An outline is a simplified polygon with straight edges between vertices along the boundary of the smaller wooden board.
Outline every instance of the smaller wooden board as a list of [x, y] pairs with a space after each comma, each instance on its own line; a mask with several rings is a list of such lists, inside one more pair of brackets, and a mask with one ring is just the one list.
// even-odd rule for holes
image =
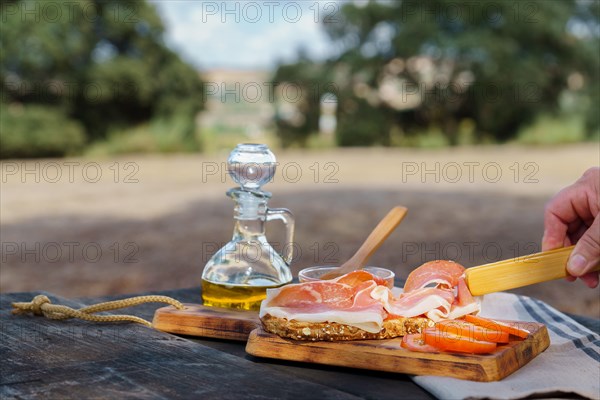
[[153, 327], [161, 331], [178, 334], [233, 340], [246, 341], [251, 331], [261, 325], [257, 311], [243, 311], [224, 308], [203, 306], [198, 304], [184, 303], [185, 309], [179, 310], [171, 306], [163, 307], [156, 310], [153, 320]]
[[373, 370], [421, 375], [437, 375], [477, 381], [498, 381], [509, 375], [527, 363], [547, 348], [550, 342], [546, 327], [542, 324], [528, 322], [527, 326], [531, 333], [527, 340], [514, 340], [507, 344], [499, 346], [495, 353], [483, 355], [452, 353], [422, 353], [409, 351], [401, 347], [401, 338], [385, 340], [370, 340], [335, 342], [318, 342], [299, 341], [283, 338], [265, 331], [260, 326], [249, 335], [246, 349], [248, 353], [255, 356], [293, 361], [358, 368]]

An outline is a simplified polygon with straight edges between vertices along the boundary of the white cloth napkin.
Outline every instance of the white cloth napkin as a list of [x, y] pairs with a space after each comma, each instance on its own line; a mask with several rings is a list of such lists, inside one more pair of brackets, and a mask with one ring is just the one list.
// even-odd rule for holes
[[558, 394], [575, 394], [594, 399], [600, 399], [600, 336], [594, 333], [569, 317], [541, 301], [532, 298], [506, 293], [494, 293], [483, 297], [481, 316], [509, 320], [542, 322], [547, 326], [551, 342], [550, 347], [517, 371], [500, 381], [494, 382], [477, 382], [445, 377], [427, 376], [414, 376], [413, 381], [440, 399], [486, 398], [493, 399], [515, 399], [531, 396], [550, 396]]

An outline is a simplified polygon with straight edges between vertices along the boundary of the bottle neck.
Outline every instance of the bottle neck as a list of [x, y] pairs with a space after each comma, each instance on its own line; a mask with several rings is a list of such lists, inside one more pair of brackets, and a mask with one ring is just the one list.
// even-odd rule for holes
[[270, 194], [263, 192], [248, 192], [237, 189], [233, 189], [228, 192], [229, 196], [233, 198], [236, 204], [234, 210], [235, 227], [234, 230], [234, 239], [238, 237], [256, 236], [265, 234], [265, 224], [267, 208], [267, 202]]

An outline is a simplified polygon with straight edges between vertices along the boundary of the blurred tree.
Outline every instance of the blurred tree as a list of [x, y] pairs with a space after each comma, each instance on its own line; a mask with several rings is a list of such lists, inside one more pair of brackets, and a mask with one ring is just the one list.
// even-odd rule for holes
[[[15, 119], [30, 117], [30, 110], [34, 111], [32, 118], [41, 123], [46, 114], [59, 113], [66, 122], [77, 122], [69, 126], [83, 126], [87, 141], [104, 138], [111, 131], [124, 129], [143, 122], [175, 118], [183, 131], [178, 133], [182, 140], [194, 141], [195, 116], [203, 107], [202, 83], [196, 71], [165, 46], [163, 39], [164, 28], [154, 8], [144, 1], [101, 0], [51, 2], [33, 1], [1, 1], [0, 6], [2, 23], [0, 29], [0, 72], [2, 103], [32, 105], [37, 107], [1, 107], [5, 114], [15, 109], [22, 110], [11, 115], [11, 126], [17, 123]], [[16, 148], [9, 154], [3, 152], [2, 157], [37, 156], [55, 155], [74, 150], [72, 146], [65, 146], [62, 152], [55, 145], [46, 151], [41, 148], [34, 154], [27, 147], [20, 151]], [[15, 133], [5, 131], [9, 127], [3, 123], [2, 140]], [[60, 136], [62, 132], [45, 130], [45, 134]], [[19, 125], [35, 129], [35, 124], [23, 123]], [[183, 118], [187, 123], [179, 123]]]
[[[600, 2], [580, 0], [497, 1], [493, 0], [464, 1], [448, 0], [414, 1], [393, 1], [370, 1], [366, 3], [344, 3], [338, 13], [323, 21], [325, 29], [339, 50], [339, 55], [316, 68], [305, 61], [280, 67], [275, 77], [309, 86], [329, 76], [336, 84], [339, 102], [337, 139], [341, 145], [389, 144], [394, 130], [406, 135], [433, 128], [441, 129], [451, 144], [457, 144], [461, 122], [468, 119], [474, 127], [475, 140], [480, 142], [488, 138], [505, 141], [515, 136], [521, 127], [531, 122], [540, 112], [557, 111], [560, 96], [565, 90], [574, 88], [592, 98], [586, 122], [590, 133], [600, 127], [597, 110], [600, 63]], [[319, 118], [305, 113], [318, 113], [318, 107], [302, 108], [304, 125], [297, 125], [293, 131], [284, 131], [289, 124], [278, 123], [281, 136], [305, 136], [316, 130], [311, 122]], [[328, 74], [331, 69], [341, 73]]]
[[[310, 134], [317, 131], [320, 109], [320, 100], [314, 89], [331, 78], [331, 74], [327, 73], [328, 69], [323, 66], [315, 64], [303, 57], [297, 64], [288, 66], [280, 66], [274, 76], [274, 82], [283, 82], [283, 85], [271, 85], [273, 98], [287, 99], [278, 105], [275, 117], [275, 123], [278, 135], [284, 147], [297, 146], [304, 147]], [[293, 94], [287, 94], [288, 90], [293, 90]], [[286, 83], [292, 83], [294, 86], [286, 86]]]
[[27, 157], [37, 157], [44, 156], [51, 157], [62, 156], [75, 153], [82, 148], [85, 142], [85, 137], [83, 127], [75, 121], [65, 116], [63, 110], [53, 107], [34, 105], [25, 106], [14, 103], [7, 107], [5, 104], [0, 103], [0, 129], [1, 135], [0, 158]]

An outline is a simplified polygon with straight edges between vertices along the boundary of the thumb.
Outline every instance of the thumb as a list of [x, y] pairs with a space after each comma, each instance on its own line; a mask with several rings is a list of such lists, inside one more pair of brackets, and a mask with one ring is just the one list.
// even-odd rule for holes
[[581, 276], [590, 271], [600, 263], [600, 214], [598, 214], [591, 225], [577, 243], [568, 261], [567, 268], [568, 272], [574, 276]]

